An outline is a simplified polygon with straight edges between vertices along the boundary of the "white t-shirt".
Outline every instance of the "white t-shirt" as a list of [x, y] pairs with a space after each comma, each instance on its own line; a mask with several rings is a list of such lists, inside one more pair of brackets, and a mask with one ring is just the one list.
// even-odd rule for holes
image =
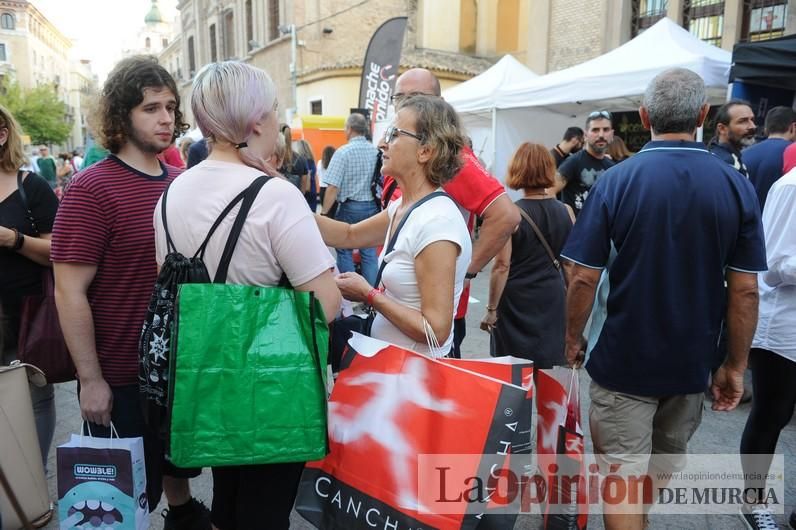
[[[244, 225], [229, 267], [227, 282], [246, 285], [277, 285], [283, 270], [294, 287], [307, 282], [334, 266], [334, 261], [322, 239], [316, 223], [304, 197], [295, 186], [281, 178], [275, 177], [268, 181], [258, 194]], [[169, 188], [167, 202], [167, 217], [168, 229], [177, 251], [189, 257], [194, 255], [222, 210], [262, 172], [242, 165], [210, 160], [205, 160], [177, 177]], [[219, 226], [208, 244], [204, 259], [211, 279], [216, 271], [239, 206], [236, 206]], [[156, 232], [156, 254], [158, 265], [162, 264], [168, 251], [161, 213], [161, 198], [154, 213], [154, 224]]]
[[322, 164], [322, 159], [319, 159], [316, 163], [316, 172], [320, 188], [324, 188], [328, 186], [324, 179], [324, 174], [325, 176], [326, 170]]
[[[428, 245], [437, 241], [451, 241], [459, 247], [460, 251], [456, 261], [455, 269], [449, 272], [454, 275], [453, 307], [455, 311], [462, 293], [465, 274], [471, 259], [471, 244], [470, 235], [462, 215], [454, 201], [446, 197], [435, 197], [412, 211], [398, 236], [394, 250], [385, 256], [383, 250], [379, 260], [380, 265], [383, 259], [387, 263], [382, 276], [382, 283], [385, 289], [385, 295], [407, 306], [417, 310], [421, 310], [421, 299], [416, 276], [414, 260]], [[404, 334], [383, 316], [377, 314], [372, 327], [371, 335], [375, 338], [389, 342], [414, 351], [428, 355], [432, 353], [426, 343], [415, 341]], [[403, 199], [399, 199], [388, 205], [388, 214], [391, 220], [388, 235], [392, 230], [392, 222], [396, 211]], [[452, 326], [450, 335], [437, 354], [444, 355], [450, 351], [453, 340]], [[385, 238], [385, 251], [389, 241]], [[451, 324], [455, 316], [452, 311]]]

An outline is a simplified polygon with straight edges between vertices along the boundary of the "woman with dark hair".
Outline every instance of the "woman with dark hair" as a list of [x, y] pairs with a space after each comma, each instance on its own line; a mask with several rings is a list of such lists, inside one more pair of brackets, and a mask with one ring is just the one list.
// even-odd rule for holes
[[282, 167], [279, 168], [279, 172], [300, 190], [305, 195], [309, 190], [309, 172], [307, 162], [303, 156], [293, 150], [292, 132], [290, 128], [287, 124], [280, 125], [280, 132], [284, 137], [286, 148]]
[[462, 294], [465, 275], [471, 256], [471, 241], [463, 216], [452, 199], [441, 192], [441, 186], [453, 178], [462, 167], [461, 152], [465, 142], [456, 111], [440, 98], [413, 95], [402, 103], [379, 146], [383, 153], [383, 171], [396, 179], [403, 195], [378, 214], [355, 224], [349, 224], [318, 215], [316, 219], [326, 244], [336, 248], [363, 248], [385, 244], [397, 233], [394, 249], [380, 255], [381, 279], [374, 288], [361, 276], [352, 272], [340, 273], [336, 282], [344, 297], [352, 302], [366, 302], [377, 312], [370, 332], [373, 337], [434, 357], [446, 356], [452, 347], [454, 310]]
[[515, 203], [524, 216], [511, 238], [497, 255], [491, 273], [487, 312], [480, 325], [481, 329], [491, 333], [491, 355], [496, 356], [510, 355], [532, 360], [537, 367], [545, 368], [566, 364], [564, 356], [566, 287], [562, 275], [528, 219], [534, 223], [557, 260], [572, 227], [572, 213], [546, 190], [554, 185], [555, 161], [545, 147], [527, 142], [519, 146], [510, 163], [506, 183], [510, 188], [523, 191], [523, 198]]
[[317, 170], [320, 192], [320, 204], [323, 204], [324, 199], [327, 186], [327, 183], [325, 182], [324, 175], [335, 152], [335, 147], [328, 145], [322, 150], [322, 157], [317, 164]]
[[[23, 151], [20, 127], [8, 110], [0, 105], [0, 272], [0, 323], [3, 340], [0, 349], [2, 353], [0, 364], [7, 364], [16, 358], [22, 300], [25, 296], [41, 294], [43, 272], [50, 267], [51, 234], [58, 204], [56, 196], [47, 181], [37, 174], [19, 170], [26, 162]], [[42, 460], [46, 469], [47, 457], [55, 428], [55, 411], [53, 386], [49, 384], [43, 387], [30, 386], [38, 437]]]

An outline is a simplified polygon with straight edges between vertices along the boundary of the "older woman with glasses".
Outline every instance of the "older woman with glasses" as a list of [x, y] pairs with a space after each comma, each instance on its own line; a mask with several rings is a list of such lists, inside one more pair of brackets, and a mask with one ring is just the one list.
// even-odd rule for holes
[[[370, 336], [431, 356], [443, 356], [451, 350], [454, 310], [462, 292], [465, 274], [471, 255], [470, 237], [462, 215], [453, 200], [440, 190], [442, 185], [453, 177], [461, 167], [460, 154], [464, 141], [456, 112], [440, 98], [416, 95], [405, 98], [379, 146], [383, 153], [383, 172], [394, 176], [403, 196], [379, 214], [352, 225], [316, 215], [326, 245], [338, 248], [355, 248], [384, 245], [385, 249], [380, 257], [379, 280], [375, 288], [356, 273], [344, 273], [338, 276], [337, 284], [346, 300], [368, 303], [376, 312]], [[391, 250], [389, 243], [394, 237], [395, 243]]]

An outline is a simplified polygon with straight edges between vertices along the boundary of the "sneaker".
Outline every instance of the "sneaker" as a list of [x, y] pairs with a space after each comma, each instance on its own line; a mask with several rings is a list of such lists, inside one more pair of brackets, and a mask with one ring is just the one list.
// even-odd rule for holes
[[181, 517], [175, 517], [170, 510], [164, 509], [161, 514], [164, 519], [163, 530], [211, 530], [210, 515], [209, 509], [201, 502], [192, 497], [188, 504], [190, 505], [190, 511], [184, 512]]
[[741, 516], [749, 529], [754, 530], [777, 530], [779, 527], [774, 520], [771, 510], [764, 505], [759, 505], [751, 508], [750, 512], [748, 507], [741, 507]]

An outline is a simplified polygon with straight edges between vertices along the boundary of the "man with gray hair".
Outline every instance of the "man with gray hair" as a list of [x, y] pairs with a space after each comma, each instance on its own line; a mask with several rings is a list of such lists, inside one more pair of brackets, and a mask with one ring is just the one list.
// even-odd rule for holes
[[[335, 217], [337, 220], [353, 224], [379, 213], [379, 208], [371, 190], [371, 184], [376, 166], [379, 150], [366, 139], [368, 131], [368, 122], [362, 114], [352, 113], [346, 121], [345, 132], [348, 142], [335, 152], [324, 175], [327, 187], [322, 209], [323, 213], [328, 215], [335, 202], [339, 202]], [[371, 285], [375, 284], [377, 272], [377, 256], [375, 248], [360, 249], [362, 275]], [[340, 272], [354, 272], [354, 263], [351, 249], [337, 249], [337, 265]]]
[[[593, 346], [586, 367], [592, 379], [591, 389], [590, 430], [602, 472], [617, 470], [642, 476], [649, 471], [654, 487], [663, 487], [655, 472], [681, 469], [689, 440], [700, 423], [704, 396], [712, 367], [719, 363], [717, 345], [723, 317], [728, 325], [728, 355], [712, 377], [713, 410], [728, 411], [736, 407], [743, 392], [743, 376], [757, 318], [757, 272], [767, 269], [759, 207], [754, 189], [747, 179], [709, 152], [703, 144], [694, 141], [695, 131], [704, 121], [709, 109], [702, 79], [692, 71], [677, 68], [660, 73], [648, 86], [639, 112], [643, 126], [651, 131], [652, 139], [637, 155], [611, 168], [596, 182], [561, 255], [572, 263], [567, 302], [566, 352], [569, 363], [580, 363], [583, 330], [600, 283], [589, 343]], [[606, 529], [643, 529], [649, 505], [605, 504], [604, 520]], [[657, 488], [647, 500], [657, 498]]]

